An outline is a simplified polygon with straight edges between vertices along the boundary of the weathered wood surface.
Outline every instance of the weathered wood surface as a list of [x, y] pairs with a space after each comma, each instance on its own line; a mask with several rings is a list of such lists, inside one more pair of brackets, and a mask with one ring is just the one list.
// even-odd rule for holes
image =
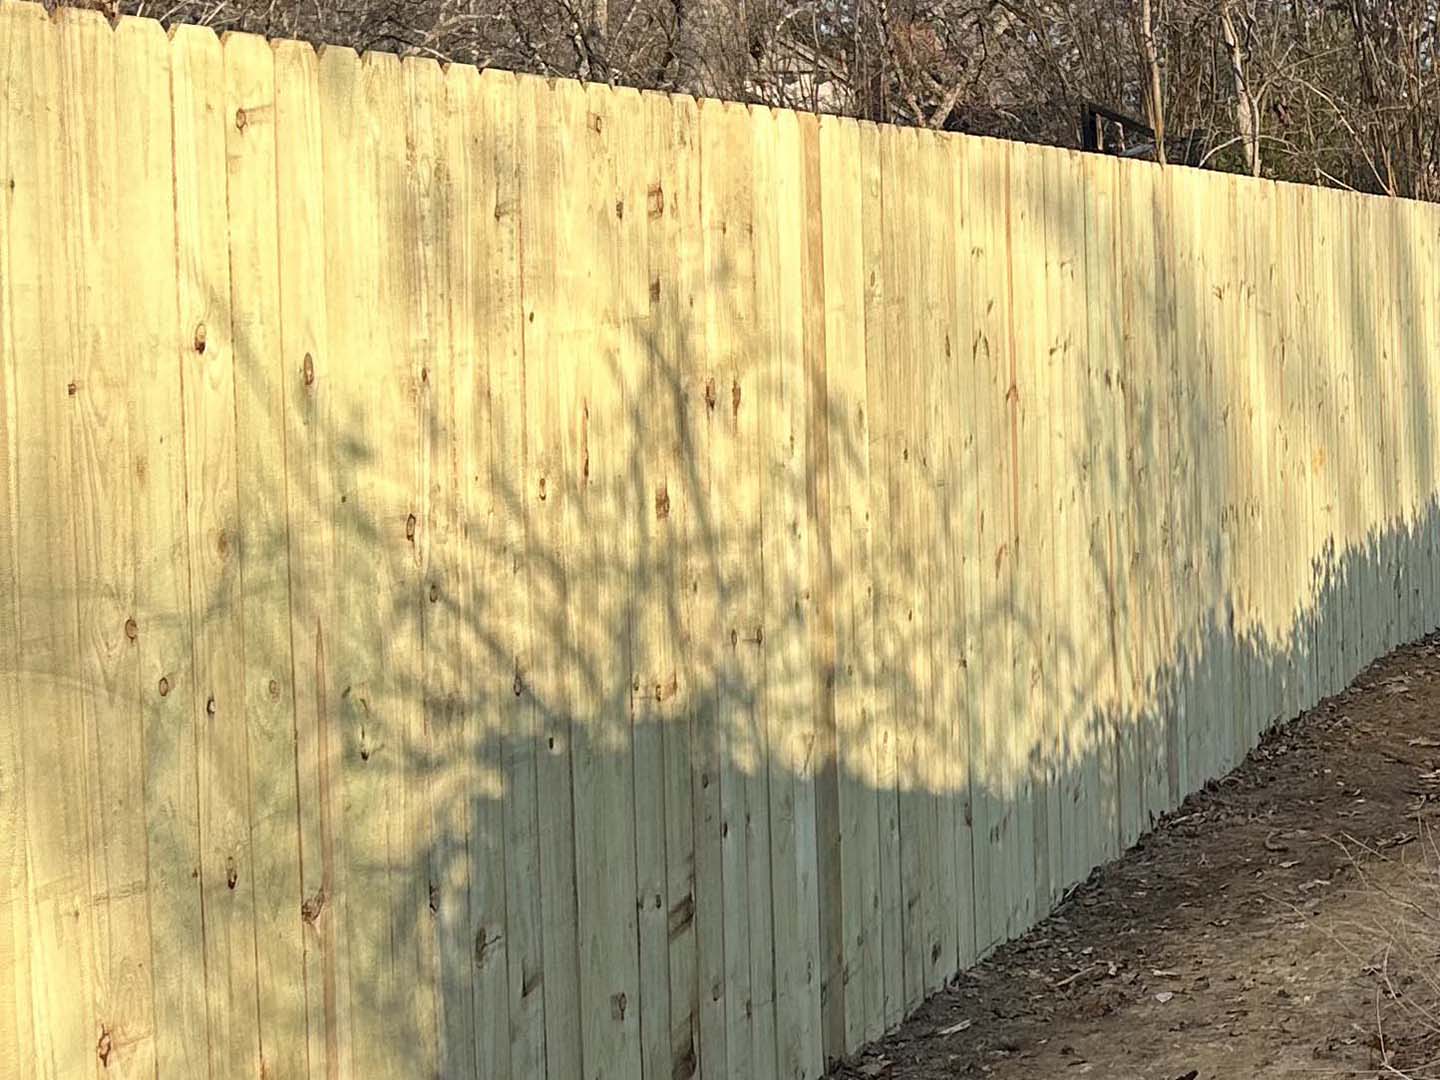
[[0, 1078], [111, 1076], [803, 1079], [892, 1026], [948, 977], [1043, 916], [1068, 887], [1245, 754], [1267, 728], [1342, 686], [1372, 657], [1434, 625], [1440, 603], [1435, 402], [1440, 307], [1421, 285], [1437, 254], [1435, 207], [815, 116], [180, 29], [6, 1], [0, 15]]

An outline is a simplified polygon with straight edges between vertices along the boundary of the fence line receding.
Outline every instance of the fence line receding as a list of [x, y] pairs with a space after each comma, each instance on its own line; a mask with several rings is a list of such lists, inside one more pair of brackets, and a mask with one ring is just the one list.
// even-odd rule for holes
[[1249, 750], [1265, 729], [1344, 686], [1367, 662], [1437, 623], [1436, 208], [1050, 149], [279, 42], [6, 2], [0, 6], [0, 955], [0, 1076], [802, 1079], [893, 1026], [949, 977], [1044, 915], [1070, 887]]

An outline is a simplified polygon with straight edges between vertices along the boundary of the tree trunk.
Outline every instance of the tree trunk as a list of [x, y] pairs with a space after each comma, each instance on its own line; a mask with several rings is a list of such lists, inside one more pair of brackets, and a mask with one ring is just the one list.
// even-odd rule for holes
[[1146, 73], [1145, 105], [1148, 123], [1154, 131], [1156, 160], [1162, 164], [1166, 164], [1164, 112], [1160, 66], [1155, 42], [1151, 0], [1140, 0], [1140, 21], [1139, 32], [1141, 51]]
[[1243, 144], [1248, 170], [1252, 176], [1260, 177], [1262, 169], [1262, 160], [1259, 142], [1259, 116], [1245, 76], [1244, 61], [1239, 39], [1232, 16], [1233, 0], [1219, 0], [1219, 21], [1227, 52], [1236, 99], [1235, 106], [1237, 130]]

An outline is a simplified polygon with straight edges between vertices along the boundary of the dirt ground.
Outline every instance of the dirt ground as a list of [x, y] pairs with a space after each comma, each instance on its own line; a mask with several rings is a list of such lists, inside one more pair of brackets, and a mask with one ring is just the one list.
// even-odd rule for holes
[[942, 1077], [1045, 1078], [1085, 1075], [1140, 1080], [1211, 1080], [1215, 1078], [1440, 1076], [1433, 1007], [1440, 999], [1440, 837], [1431, 832], [1440, 798], [1440, 648], [1439, 635], [1399, 650], [1364, 671], [1351, 688], [1272, 733], [1239, 769], [1190, 799], [1121, 859], [1097, 871], [1043, 924], [961, 976], [890, 1037], [833, 1070], [836, 1080], [937, 1080]]

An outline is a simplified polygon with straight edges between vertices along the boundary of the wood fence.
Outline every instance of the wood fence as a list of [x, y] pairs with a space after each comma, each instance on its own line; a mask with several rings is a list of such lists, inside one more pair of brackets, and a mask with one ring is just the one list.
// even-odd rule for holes
[[1438, 623], [1436, 207], [977, 139], [233, 36], [6, 2], [0, 8], [0, 981], [0, 1077], [805, 1078], [894, 1025], [950, 976], [1045, 915], [1073, 884], [1247, 752], [1265, 729], [1344, 686], [1369, 660]]

